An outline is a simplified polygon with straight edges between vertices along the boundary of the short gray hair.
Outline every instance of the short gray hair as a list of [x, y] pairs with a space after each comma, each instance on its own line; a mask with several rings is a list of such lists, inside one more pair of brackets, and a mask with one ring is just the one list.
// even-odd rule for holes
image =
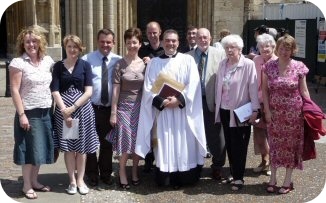
[[258, 35], [256, 39], [257, 43], [258, 46], [263, 45], [270, 43], [271, 45], [275, 47], [276, 45], [276, 43], [273, 36], [269, 34], [263, 33], [265, 34]]
[[229, 34], [231, 35], [226, 36], [222, 39], [221, 43], [224, 49], [227, 45], [233, 44], [237, 44], [236, 45], [241, 51], [244, 46], [244, 43], [242, 39], [239, 35], [233, 34]]

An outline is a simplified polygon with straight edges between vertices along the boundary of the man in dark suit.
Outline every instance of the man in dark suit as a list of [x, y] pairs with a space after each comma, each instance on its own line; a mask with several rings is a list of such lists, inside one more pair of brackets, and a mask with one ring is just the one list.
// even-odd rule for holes
[[188, 25], [187, 32], [187, 38], [186, 36], [187, 41], [187, 45], [186, 45], [182, 47], [180, 47], [178, 51], [182, 53], [185, 53], [190, 51], [196, 48], [197, 47], [196, 43], [196, 39], [197, 29], [196, 27], [190, 25], [189, 27]]
[[222, 178], [221, 174], [221, 170], [225, 163], [226, 156], [225, 141], [223, 132], [221, 132], [221, 124], [219, 123], [214, 124], [215, 122], [215, 88], [216, 72], [219, 67], [219, 63], [225, 58], [225, 51], [221, 49], [217, 49], [214, 47], [210, 46], [211, 40], [211, 36], [209, 30], [205, 28], [199, 28], [197, 32], [196, 39], [197, 48], [187, 53], [194, 57], [198, 68], [201, 80], [202, 92], [202, 99], [204, 119], [205, 130], [206, 138], [209, 150], [212, 155], [212, 166], [211, 164], [213, 178], [219, 180]]

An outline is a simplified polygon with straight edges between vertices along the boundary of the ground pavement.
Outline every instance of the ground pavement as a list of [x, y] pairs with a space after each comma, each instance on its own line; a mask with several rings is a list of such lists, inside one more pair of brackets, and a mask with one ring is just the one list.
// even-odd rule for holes
[[[5, 74], [3, 69], [0, 69], [0, 177], [2, 187], [8, 196], [14, 200], [20, 202], [45, 202], [49, 203], [56, 202], [64, 203], [115, 202], [238, 202], [307, 202], [314, 199], [321, 191], [325, 184], [326, 168], [325, 160], [326, 156], [326, 139], [323, 139], [316, 143], [317, 148], [318, 158], [304, 163], [304, 171], [295, 170], [293, 177], [295, 190], [286, 195], [269, 194], [265, 190], [265, 183], [270, 179], [266, 175], [253, 173], [252, 169], [258, 165], [259, 161], [259, 156], [255, 156], [253, 152], [253, 144], [251, 138], [248, 152], [245, 176], [245, 186], [242, 190], [235, 192], [230, 190], [230, 185], [223, 184], [211, 179], [210, 174], [210, 168], [211, 160], [207, 158], [204, 166], [201, 179], [199, 183], [193, 186], [184, 187], [179, 190], [174, 190], [171, 188], [159, 188], [153, 181], [153, 173], [146, 174], [141, 172], [141, 185], [137, 186], [132, 186], [129, 191], [120, 190], [117, 181], [118, 162], [116, 158], [114, 160], [114, 183], [108, 186], [100, 182], [99, 186], [91, 189], [89, 195], [69, 195], [64, 192], [68, 184], [68, 178], [63, 160], [63, 154], [61, 153], [57, 163], [50, 165], [42, 165], [40, 172], [40, 182], [52, 187], [53, 191], [46, 193], [38, 192], [38, 200], [27, 200], [22, 194], [21, 190], [22, 186], [21, 167], [17, 166], [12, 163], [13, 136], [13, 118], [15, 110], [12, 104], [11, 98], [4, 97], [5, 83]], [[326, 112], [326, 87], [320, 87], [318, 94], [314, 93], [314, 84], [309, 84], [310, 88], [311, 96]], [[285, 170], [279, 170], [278, 176], [279, 186], [281, 185], [284, 176]], [[224, 170], [225, 174], [229, 169], [227, 163]], [[139, 164], [142, 170], [143, 161]], [[9, 200], [3, 201], [0, 198], [0, 202], [8, 202]], [[128, 161], [128, 167], [132, 163]]]

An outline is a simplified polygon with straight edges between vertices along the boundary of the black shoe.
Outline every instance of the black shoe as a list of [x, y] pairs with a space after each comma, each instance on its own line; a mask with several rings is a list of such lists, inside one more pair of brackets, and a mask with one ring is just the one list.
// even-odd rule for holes
[[143, 172], [148, 173], [150, 173], [152, 169], [152, 167], [153, 165], [149, 163], [145, 163], [144, 167]]
[[181, 185], [173, 185], [173, 189], [175, 190], [179, 190], [181, 187]]
[[88, 179], [88, 184], [93, 187], [96, 186], [98, 186], [98, 178], [97, 177], [93, 177]]
[[207, 152], [206, 156], [204, 157], [207, 158], [211, 158], [212, 156], [210, 152]]
[[117, 177], [119, 178], [119, 184], [120, 188], [122, 188], [124, 190], [129, 190], [130, 189], [130, 185], [128, 183], [126, 184], [122, 184], [120, 178], [121, 177]]
[[131, 181], [132, 185], [136, 186], [140, 185], [140, 179], [136, 180], [133, 180]]
[[220, 180], [222, 179], [221, 171], [217, 169], [212, 169], [212, 178], [219, 181]]
[[108, 185], [112, 185], [113, 183], [112, 179], [110, 178], [112, 177], [104, 177], [106, 178], [101, 178], [101, 181], [106, 184]]

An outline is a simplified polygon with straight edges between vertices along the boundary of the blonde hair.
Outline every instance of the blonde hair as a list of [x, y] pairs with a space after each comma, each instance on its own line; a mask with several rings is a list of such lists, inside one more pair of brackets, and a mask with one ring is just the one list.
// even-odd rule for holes
[[71, 41], [76, 44], [81, 54], [85, 49], [85, 47], [83, 47], [81, 39], [78, 36], [74, 35], [66, 35], [63, 40], [64, 47], [65, 49], [69, 41]]
[[281, 44], [282, 46], [283, 44], [283, 46], [292, 50], [292, 56], [296, 53], [297, 53], [298, 50], [297, 45], [295, 40], [291, 35], [287, 34], [285, 34], [285, 35], [279, 38], [276, 43], [276, 47], [275, 52], [277, 56], [278, 53], [277, 52]]
[[19, 56], [23, 55], [26, 51], [24, 47], [24, 37], [29, 34], [30, 35], [32, 35], [37, 41], [39, 47], [38, 50], [38, 57], [41, 58], [45, 56], [46, 54], [46, 50], [47, 42], [45, 36], [36, 28], [30, 26], [22, 30], [17, 37], [16, 43], [16, 47], [17, 55]]

